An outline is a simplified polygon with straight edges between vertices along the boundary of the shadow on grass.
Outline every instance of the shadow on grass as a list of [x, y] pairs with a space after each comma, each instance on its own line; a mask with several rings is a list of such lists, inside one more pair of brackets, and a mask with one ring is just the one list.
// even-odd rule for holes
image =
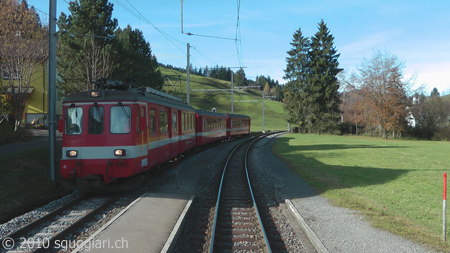
[[[401, 169], [395, 169], [355, 166], [348, 166], [330, 165], [322, 163], [315, 158], [310, 157], [300, 154], [286, 154], [280, 153], [284, 158], [285, 162], [296, 163], [297, 169], [290, 168], [292, 172], [299, 176], [291, 180], [297, 180], [301, 181], [298, 185], [299, 189], [294, 195], [291, 190], [289, 198], [305, 198], [321, 194], [329, 190], [351, 188], [385, 184], [394, 180], [409, 172], [409, 170]], [[396, 146], [387, 146], [339, 144], [319, 144], [315, 145], [295, 146], [290, 147], [289, 153], [297, 151], [324, 151], [348, 149], [373, 149], [400, 148]], [[277, 140], [281, 145], [286, 146], [291, 138], [284, 137]], [[317, 154], [320, 158], [338, 156], [338, 154], [324, 152], [323, 154]]]

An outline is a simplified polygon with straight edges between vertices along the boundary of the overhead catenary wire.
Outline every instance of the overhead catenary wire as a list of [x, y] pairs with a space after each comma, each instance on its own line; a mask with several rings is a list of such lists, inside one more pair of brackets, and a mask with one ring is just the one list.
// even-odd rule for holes
[[[181, 41], [170, 35], [161, 29], [157, 27], [153, 24], [132, 5], [130, 1], [126, 0], [126, 2], [130, 5], [132, 9], [129, 8], [118, 0], [112, 0], [119, 5], [128, 12], [139, 19], [140, 20], [150, 25], [156, 30], [160, 33], [172, 44], [180, 51], [185, 55], [187, 56], [187, 52], [186, 52], [175, 44], [174, 41], [175, 41], [181, 45], [184, 45], [185, 43]], [[202, 53], [196, 48], [194, 46], [194, 49], [204, 57], [211, 61], [211, 60]], [[192, 61], [201, 66], [196, 60], [191, 57], [191, 61]]]
[[183, 43], [156, 26], [152, 23], [143, 15], [127, 0], [126, 0], [127, 2], [136, 12], [127, 7], [122, 3], [118, 0], [112, 0], [126, 10], [128, 12], [136, 17], [140, 20], [150, 25], [162, 35], [173, 45], [180, 51], [185, 55], [187, 53], [174, 43], [174, 41], [175, 41], [181, 44], [183, 44]]

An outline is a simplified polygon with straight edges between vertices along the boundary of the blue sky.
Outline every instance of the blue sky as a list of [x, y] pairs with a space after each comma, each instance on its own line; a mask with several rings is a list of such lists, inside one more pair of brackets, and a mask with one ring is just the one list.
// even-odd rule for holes
[[[450, 94], [450, 1], [444, 0], [425, 1], [369, 0], [325, 0], [305, 1], [299, 0], [261, 1], [245, 0], [240, 1], [239, 16], [239, 32], [236, 33], [238, 11], [238, 1], [183, 0], [183, 32], [230, 39], [220, 39], [201, 36], [190, 36], [181, 33], [181, 0], [110, 0], [114, 5], [113, 16], [118, 19], [120, 28], [128, 25], [143, 32], [159, 62], [179, 67], [186, 67], [186, 45], [189, 41], [191, 47], [191, 62], [195, 67], [215, 66], [238, 67], [243, 66], [248, 79], [253, 79], [258, 75], [270, 76], [282, 83], [286, 61], [287, 51], [291, 49], [292, 36], [297, 29], [301, 28], [304, 36], [311, 37], [318, 31], [317, 25], [323, 18], [335, 40], [335, 46], [340, 54], [339, 61], [341, 66], [348, 73], [357, 68], [364, 58], [370, 59], [376, 50], [386, 51], [397, 56], [405, 65], [403, 72], [406, 79], [416, 75], [416, 87], [425, 83], [427, 93], [436, 86], [442, 94]], [[29, 4], [48, 14], [49, 0], [28, 0]], [[62, 12], [68, 13], [68, 0], [57, 0], [57, 17]], [[241, 38], [240, 44], [235, 43], [236, 34]], [[46, 18], [45, 14], [41, 13], [42, 17]]]

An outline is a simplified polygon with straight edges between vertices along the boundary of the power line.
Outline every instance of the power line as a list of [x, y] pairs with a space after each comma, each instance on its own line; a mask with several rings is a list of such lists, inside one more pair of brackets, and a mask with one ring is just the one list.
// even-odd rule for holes
[[126, 0], [128, 3], [136, 12], [134, 12], [123, 4], [118, 0], [112, 0], [116, 3], [126, 10], [126, 11], [130, 13], [136, 17], [140, 20], [150, 25], [162, 35], [173, 45], [180, 51], [184, 54], [186, 55], [186, 52], [184, 51], [173, 42], [173, 40], [179, 42], [177, 43], [184, 44], [178, 40], [162, 30], [157, 27], [153, 24], [143, 15], [127, 0]]
[[[236, 48], [238, 59], [239, 64], [242, 68], [243, 64], [242, 47], [241, 39], [240, 24], [240, 0], [237, 0], [237, 14], [236, 31], [235, 40]], [[240, 47], [241, 54], [239, 53], [239, 49]]]

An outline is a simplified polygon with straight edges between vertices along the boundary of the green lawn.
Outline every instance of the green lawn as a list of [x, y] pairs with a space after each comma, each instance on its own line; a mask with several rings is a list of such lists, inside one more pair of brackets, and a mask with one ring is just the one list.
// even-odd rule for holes
[[[40, 205], [67, 192], [68, 188], [64, 189], [61, 184], [64, 180], [60, 179], [59, 166], [59, 161], [56, 165], [56, 172], [57, 182], [50, 182], [49, 159], [48, 148], [38, 148], [12, 154], [0, 155], [0, 217], [4, 217], [19, 212], [26, 211], [26, 208], [35, 205]], [[57, 157], [61, 157], [61, 145], [57, 145], [56, 152]]]
[[431, 245], [437, 249], [448, 252], [450, 248], [449, 244], [442, 242], [442, 211], [443, 173], [448, 170], [449, 166], [450, 143], [446, 142], [389, 140], [370, 138], [321, 135], [296, 135], [290, 134], [279, 139], [274, 147], [275, 153], [288, 163], [297, 175], [304, 179], [313, 186], [325, 197], [329, 198], [337, 205], [359, 210], [367, 215], [375, 227], [385, 229], [419, 242]]
[[[224, 91], [212, 91], [207, 92], [195, 91], [190, 92], [191, 105], [196, 109], [206, 110], [210, 111], [212, 108], [216, 108], [217, 112], [226, 113], [231, 113], [231, 92], [225, 90], [231, 88], [231, 82], [209, 78], [191, 74], [190, 77], [190, 89], [224, 89]], [[234, 98], [234, 114], [244, 114], [250, 116], [252, 120], [251, 125], [251, 131], [255, 132], [263, 130], [262, 110], [262, 93], [258, 90], [251, 89], [247, 91], [235, 91], [233, 96]], [[268, 131], [287, 130], [287, 114], [283, 111], [283, 103], [275, 101], [266, 101], [264, 113], [264, 130]], [[161, 72], [163, 76], [167, 76], [171, 81], [173, 86], [169, 84], [164, 87], [163, 91], [168, 93], [174, 96], [179, 97], [186, 101], [186, 73], [182, 73], [172, 69], [160, 67]]]

